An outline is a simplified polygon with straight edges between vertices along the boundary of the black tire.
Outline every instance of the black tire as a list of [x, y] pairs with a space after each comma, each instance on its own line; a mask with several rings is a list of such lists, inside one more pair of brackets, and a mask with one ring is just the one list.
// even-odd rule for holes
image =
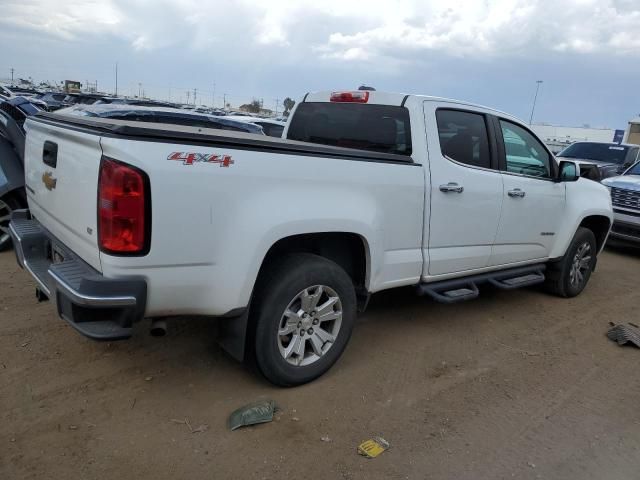
[[[583, 227], [579, 227], [564, 257], [559, 261], [549, 265], [546, 273], [547, 279], [545, 283], [545, 287], [549, 292], [562, 297], [568, 298], [577, 296], [584, 290], [595, 267], [596, 262], [597, 248], [595, 236], [591, 230]], [[579, 253], [580, 249], [585, 247], [588, 244], [588, 252], [590, 259], [586, 262], [585, 269], [580, 276], [573, 276], [572, 269]]]
[[23, 208], [22, 204], [15, 196], [8, 194], [1, 198], [0, 199], [0, 218], [4, 219], [0, 221], [0, 252], [8, 250], [12, 247], [12, 242], [8, 232], [9, 220], [5, 218], [12, 211]]
[[[261, 276], [251, 308], [252, 324], [255, 328], [252, 340], [255, 365], [265, 378], [274, 384], [281, 386], [293, 386], [303, 384], [315, 379], [330, 369], [344, 351], [352, 332], [357, 313], [357, 308], [355, 291], [351, 278], [339, 265], [323, 257], [311, 254], [302, 253], [288, 255], [268, 268]], [[286, 342], [287, 338], [278, 334], [281, 323], [285, 319], [284, 312], [303, 290], [312, 288], [319, 285], [329, 287], [338, 297], [341, 305], [342, 319], [333, 342], [324, 342], [323, 348], [328, 347], [325, 353], [308, 365], [299, 366], [290, 364], [281, 353], [282, 342]], [[303, 358], [306, 352], [313, 357], [312, 342], [304, 338]], [[301, 337], [306, 333], [296, 328], [292, 336], [302, 332]]]

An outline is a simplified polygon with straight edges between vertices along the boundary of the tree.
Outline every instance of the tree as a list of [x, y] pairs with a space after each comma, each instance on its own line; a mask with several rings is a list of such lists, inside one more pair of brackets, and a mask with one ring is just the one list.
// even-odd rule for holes
[[288, 97], [284, 99], [283, 104], [285, 109], [283, 113], [284, 116], [288, 116], [295, 104], [295, 101]]
[[248, 106], [248, 111], [252, 113], [259, 113], [261, 109], [262, 105], [260, 101], [254, 98]]

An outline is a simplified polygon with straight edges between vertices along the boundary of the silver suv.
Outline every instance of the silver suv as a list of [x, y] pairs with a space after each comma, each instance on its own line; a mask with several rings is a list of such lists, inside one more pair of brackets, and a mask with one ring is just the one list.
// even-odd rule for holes
[[609, 178], [603, 180], [602, 183], [610, 189], [614, 214], [614, 223], [610, 235], [611, 239], [640, 246], [640, 161], [638, 161], [621, 175]]

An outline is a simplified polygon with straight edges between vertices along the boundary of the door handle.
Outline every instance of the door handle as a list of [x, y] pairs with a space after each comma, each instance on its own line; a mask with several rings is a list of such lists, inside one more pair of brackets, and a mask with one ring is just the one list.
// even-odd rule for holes
[[452, 192], [457, 193], [461, 193], [464, 191], [464, 187], [457, 184], [458, 183], [452, 182], [448, 182], [450, 183], [444, 184], [439, 186], [439, 189], [441, 192], [448, 193]]
[[527, 193], [518, 188], [515, 188], [515, 189], [508, 191], [508, 195], [513, 198], [524, 198], [526, 194]]

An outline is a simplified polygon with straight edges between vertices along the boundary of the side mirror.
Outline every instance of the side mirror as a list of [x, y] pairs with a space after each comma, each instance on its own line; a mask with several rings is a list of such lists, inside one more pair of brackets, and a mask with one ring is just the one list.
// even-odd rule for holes
[[580, 178], [578, 166], [574, 162], [570, 161], [561, 161], [559, 164], [559, 172], [558, 181], [563, 182], [575, 182]]

